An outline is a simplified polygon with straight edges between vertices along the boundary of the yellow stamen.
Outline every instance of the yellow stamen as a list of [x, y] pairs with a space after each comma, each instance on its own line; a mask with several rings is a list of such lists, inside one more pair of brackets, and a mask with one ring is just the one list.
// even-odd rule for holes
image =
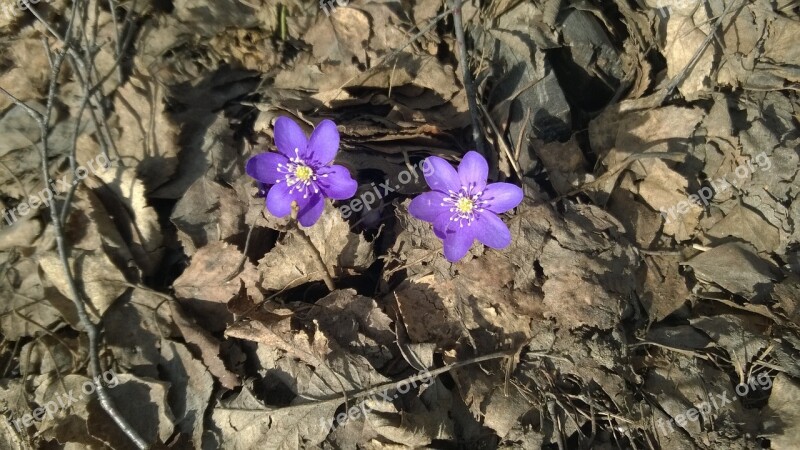
[[459, 212], [464, 213], [469, 213], [473, 211], [474, 205], [473, 201], [467, 198], [463, 197], [457, 201], [455, 205]]
[[306, 181], [310, 179], [313, 174], [312, 169], [307, 166], [299, 165], [295, 170], [295, 175], [298, 179], [302, 181]]

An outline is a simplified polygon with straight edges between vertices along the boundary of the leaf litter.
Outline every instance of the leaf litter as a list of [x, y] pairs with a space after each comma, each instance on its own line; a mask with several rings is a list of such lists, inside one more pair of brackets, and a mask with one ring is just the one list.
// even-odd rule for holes
[[[0, 94], [0, 224], [0, 396], [0, 448], [135, 448], [93, 394], [47, 415], [43, 407], [90, 384], [87, 332], [71, 299], [71, 277], [91, 317], [104, 330], [98, 357], [119, 383], [107, 389], [120, 414], [155, 448], [559, 448], [794, 448], [798, 439], [798, 381], [800, 377], [800, 234], [797, 33], [799, 11], [791, 1], [495, 2], [467, 1], [460, 7], [481, 111], [469, 110], [450, 2], [358, 0], [326, 3], [329, 14], [311, 1], [169, 2], [76, 2], [84, 12], [72, 19], [80, 34], [81, 62], [60, 73], [53, 98], [48, 93], [51, 58], [62, 47], [52, 30], [65, 30], [72, 6], [64, 2], [41, 2], [31, 11], [0, 9], [0, 86], [38, 113], [55, 104], [47, 136], [49, 176], [65, 182], [48, 186], [41, 174], [39, 127], [20, 104]], [[408, 214], [410, 198], [426, 190], [421, 161], [434, 154], [456, 165], [471, 148], [471, 113], [478, 114], [489, 147], [490, 179], [524, 186], [525, 200], [504, 218], [513, 240], [504, 251], [473, 245], [460, 263], [449, 264], [430, 225]], [[275, 118], [288, 115], [308, 132], [326, 118], [336, 121], [342, 142], [335, 163], [345, 166], [360, 185], [354, 199], [327, 204], [319, 223], [303, 232], [266, 212], [263, 191], [243, 170], [249, 157], [273, 149]], [[61, 219], [36, 206], [34, 198], [48, 188], [68, 211]], [[54, 219], [63, 222], [69, 274], [58, 255]], [[89, 165], [100, 154], [111, 163], [104, 169]], [[722, 396], [729, 400], [705, 411], [700, 406]], [[329, 271], [337, 289], [327, 291], [323, 269]], [[81, 64], [92, 66], [91, 80], [82, 79]]]

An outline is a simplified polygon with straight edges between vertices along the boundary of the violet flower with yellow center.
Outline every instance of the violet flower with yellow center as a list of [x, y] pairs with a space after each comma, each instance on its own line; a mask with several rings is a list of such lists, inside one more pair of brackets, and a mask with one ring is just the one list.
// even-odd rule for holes
[[465, 256], [476, 239], [483, 244], [494, 249], [504, 248], [510, 244], [511, 236], [508, 228], [497, 215], [503, 213], [519, 205], [523, 197], [523, 190], [515, 185], [502, 182], [487, 184], [488, 164], [478, 152], [470, 151], [463, 158], [456, 171], [445, 159], [434, 156], [427, 158], [427, 162], [433, 169], [424, 176], [432, 191], [424, 193], [414, 198], [409, 206], [409, 212], [413, 217], [432, 223], [434, 232], [443, 242], [445, 258], [451, 262], [456, 262]]
[[258, 154], [250, 158], [246, 165], [246, 173], [261, 183], [271, 185], [266, 196], [266, 209], [278, 218], [291, 214], [292, 203], [296, 202], [298, 210], [297, 219], [302, 226], [309, 227], [316, 223], [324, 209], [324, 199], [344, 200], [354, 196], [358, 185], [345, 167], [331, 164], [338, 150], [340, 138], [335, 123], [327, 119], [320, 122], [308, 138], [299, 126], [288, 117], [279, 117], [275, 123], [274, 137], [278, 153], [270, 152]]

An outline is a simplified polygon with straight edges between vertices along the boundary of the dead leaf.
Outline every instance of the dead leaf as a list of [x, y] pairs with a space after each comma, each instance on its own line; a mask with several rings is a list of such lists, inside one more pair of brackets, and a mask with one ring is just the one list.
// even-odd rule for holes
[[195, 449], [201, 449], [203, 442], [205, 410], [208, 408], [214, 386], [214, 380], [206, 367], [192, 356], [186, 346], [176, 342], [161, 340], [161, 354], [163, 361], [160, 365], [166, 373], [171, 386], [168, 398], [171, 411], [179, 419], [176, 423], [176, 427], [184, 434], [191, 436]]
[[[718, 285], [734, 294], [739, 295], [751, 300], [763, 297], [775, 278], [774, 269], [770, 263], [758, 257], [753, 248], [746, 244], [736, 243], [727, 243], [702, 253], [689, 260], [685, 264], [693, 268], [698, 279], [706, 283]], [[736, 268], [735, 272], [731, 271], [732, 266]]]
[[[371, 265], [375, 258], [372, 246], [362, 235], [354, 233], [338, 211], [327, 203], [325, 209], [320, 219], [314, 226], [305, 230], [328, 268], [337, 275], [354, 274], [362, 271]], [[314, 251], [299, 234], [298, 229], [290, 229], [272, 250], [267, 253], [258, 263], [257, 268], [262, 277], [261, 287], [266, 290], [281, 290], [307, 282], [323, 279], [322, 274], [323, 269], [314, 255]]]
[[199, 315], [202, 323], [212, 331], [221, 331], [233, 318], [227, 308], [227, 303], [239, 292], [241, 281], [250, 289], [255, 291], [258, 280], [254, 267], [248, 260], [244, 260], [241, 270], [237, 270], [244, 257], [233, 245], [217, 241], [203, 247], [194, 254], [190, 265], [173, 284], [176, 295], [182, 305]]
[[710, 236], [721, 238], [731, 236], [739, 238], [754, 245], [759, 252], [771, 252], [776, 250], [780, 242], [780, 238], [778, 229], [766, 221], [755, 211], [744, 205], [739, 205], [726, 215], [725, 218], [718, 222], [710, 229], [706, 232]]

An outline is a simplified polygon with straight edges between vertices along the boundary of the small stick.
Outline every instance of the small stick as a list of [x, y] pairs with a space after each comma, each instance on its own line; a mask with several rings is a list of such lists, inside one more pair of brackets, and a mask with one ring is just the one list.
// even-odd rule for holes
[[479, 118], [476, 93], [469, 67], [468, 61], [468, 57], [462, 19], [462, 0], [454, 0], [453, 5], [453, 16], [456, 39], [459, 49], [460, 63], [470, 112], [472, 120], [472, 135], [476, 146], [476, 150], [486, 158], [488, 156], [484, 147]]
[[494, 122], [486, 109], [482, 104], [478, 104], [479, 109], [485, 117], [493, 132], [497, 137], [497, 142], [499, 146], [508, 160], [519, 180], [522, 181], [523, 178], [521, 170], [518, 163], [512, 154], [508, 146], [502, 133]]

